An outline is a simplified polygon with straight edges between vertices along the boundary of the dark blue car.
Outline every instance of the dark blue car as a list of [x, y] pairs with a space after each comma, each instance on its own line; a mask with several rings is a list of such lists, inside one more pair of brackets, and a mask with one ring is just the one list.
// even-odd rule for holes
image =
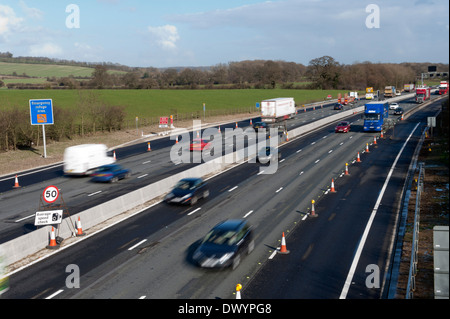
[[203, 198], [207, 198], [209, 195], [209, 191], [207, 183], [200, 178], [186, 178], [179, 181], [172, 190], [172, 191], [165, 196], [165, 202], [173, 204], [184, 204], [195, 205], [199, 199]]
[[108, 165], [102, 166], [95, 171], [91, 176], [92, 177], [91, 181], [96, 182], [109, 182], [113, 183], [116, 182], [121, 179], [128, 178], [131, 174], [130, 170], [126, 169], [121, 166], [117, 164], [112, 164]]
[[246, 220], [242, 219], [229, 219], [218, 224], [205, 236], [200, 245], [193, 254], [192, 258], [200, 267], [207, 268], [221, 268], [230, 267], [234, 270], [240, 263], [242, 257], [252, 252], [254, 248], [254, 242], [252, 228]]

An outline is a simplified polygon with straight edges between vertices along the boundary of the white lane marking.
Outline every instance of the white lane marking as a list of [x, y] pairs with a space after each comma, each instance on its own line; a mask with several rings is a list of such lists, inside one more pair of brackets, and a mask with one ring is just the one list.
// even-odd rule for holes
[[270, 260], [274, 258], [274, 257], [277, 253], [277, 250], [280, 248], [278, 248], [275, 250], [274, 251], [269, 257]]
[[144, 165], [150, 163], [152, 161], [148, 160], [150, 161], [146, 161], [141, 164]]
[[148, 240], [146, 239], [145, 239], [141, 241], [128, 249], [130, 251], [142, 244], [146, 242]]
[[198, 208], [191, 212], [187, 214], [189, 216], [199, 211], [200, 209], [201, 211], [201, 207], [199, 208]]
[[301, 149], [296, 152], [297, 153], [299, 153], [303, 150]]
[[260, 171], [257, 175], [260, 175], [264, 173], [264, 170]]
[[147, 174], [143, 174], [145, 175], [142, 175], [136, 178], [140, 179], [145, 177], [149, 175]]
[[275, 192], [278, 193], [282, 190], [283, 190], [283, 187], [281, 187]]
[[17, 223], [24, 220], [34, 217], [35, 217], [35, 214], [29, 216], [16, 220], [15, 223]]
[[227, 191], [230, 192], [231, 192], [238, 188], [238, 186], [236, 186], [234, 187]]
[[328, 152], [329, 154], [333, 152], [333, 150], [331, 150]]
[[300, 177], [303, 173], [304, 175], [304, 171], [301, 171], [299, 175]]
[[246, 218], [254, 212], [253, 210], [249, 211], [248, 213], [243, 216], [243, 218]]
[[419, 122], [412, 131], [402, 147], [393, 164], [390, 170], [376, 202], [375, 205], [360, 241], [354, 258], [352, 263], [347, 277], [343, 288], [341, 292], [340, 299], [345, 299], [347, 295], [358, 263], [363, 249], [369, 233], [371, 226], [376, 215], [383, 196], [394, 170], [401, 155], [404, 149], [409, 141], [415, 130], [416, 130], [420, 123]]
[[320, 160], [320, 159], [319, 159], [315, 161], [315, 165], [316, 164], [321, 161]]
[[98, 194], [102, 192], [103, 191], [99, 191], [92, 193], [86, 196], [90, 197]]
[[57, 295], [63, 292], [63, 290], [58, 290], [58, 291], [47, 297], [44, 299], [51, 299]]

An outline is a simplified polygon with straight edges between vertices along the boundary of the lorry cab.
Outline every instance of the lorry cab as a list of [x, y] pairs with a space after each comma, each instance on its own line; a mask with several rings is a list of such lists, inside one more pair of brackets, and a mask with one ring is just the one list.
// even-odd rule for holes
[[364, 119], [364, 123], [363, 130], [366, 131], [381, 131], [389, 114], [389, 104], [386, 102], [372, 102], [365, 105]]

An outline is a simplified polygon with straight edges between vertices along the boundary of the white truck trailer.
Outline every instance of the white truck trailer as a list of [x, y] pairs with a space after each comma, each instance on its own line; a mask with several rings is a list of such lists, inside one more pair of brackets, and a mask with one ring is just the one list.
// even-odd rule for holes
[[296, 113], [295, 102], [293, 98], [275, 98], [273, 99], [265, 100], [261, 102], [262, 121], [268, 123], [274, 123], [289, 119], [293, 117]]
[[115, 163], [114, 157], [108, 155], [108, 150], [106, 145], [100, 144], [84, 144], [66, 148], [64, 154], [64, 174], [69, 175], [87, 175], [94, 171], [98, 167]]

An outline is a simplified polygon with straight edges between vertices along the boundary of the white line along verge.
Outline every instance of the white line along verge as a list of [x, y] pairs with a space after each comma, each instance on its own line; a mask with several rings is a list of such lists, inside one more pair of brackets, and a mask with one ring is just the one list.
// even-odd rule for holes
[[44, 299], [51, 299], [57, 295], [63, 292], [65, 290], [58, 290], [58, 291], [47, 297]]
[[187, 214], [189, 216], [197, 212], [198, 211], [202, 209], [200, 208], [198, 208], [193, 211]]
[[352, 263], [346, 280], [343, 288], [341, 292], [340, 299], [345, 299], [347, 295], [358, 263], [364, 246], [370, 230], [372, 224], [382, 199], [395, 167], [404, 149], [415, 131], [420, 123], [418, 123], [412, 131], [407, 139], [403, 145], [392, 166], [390, 170], [376, 202], [359, 244], [354, 258]]
[[142, 244], [146, 242], [148, 240], [146, 239], [145, 239], [141, 241], [128, 249], [130, 251]]

